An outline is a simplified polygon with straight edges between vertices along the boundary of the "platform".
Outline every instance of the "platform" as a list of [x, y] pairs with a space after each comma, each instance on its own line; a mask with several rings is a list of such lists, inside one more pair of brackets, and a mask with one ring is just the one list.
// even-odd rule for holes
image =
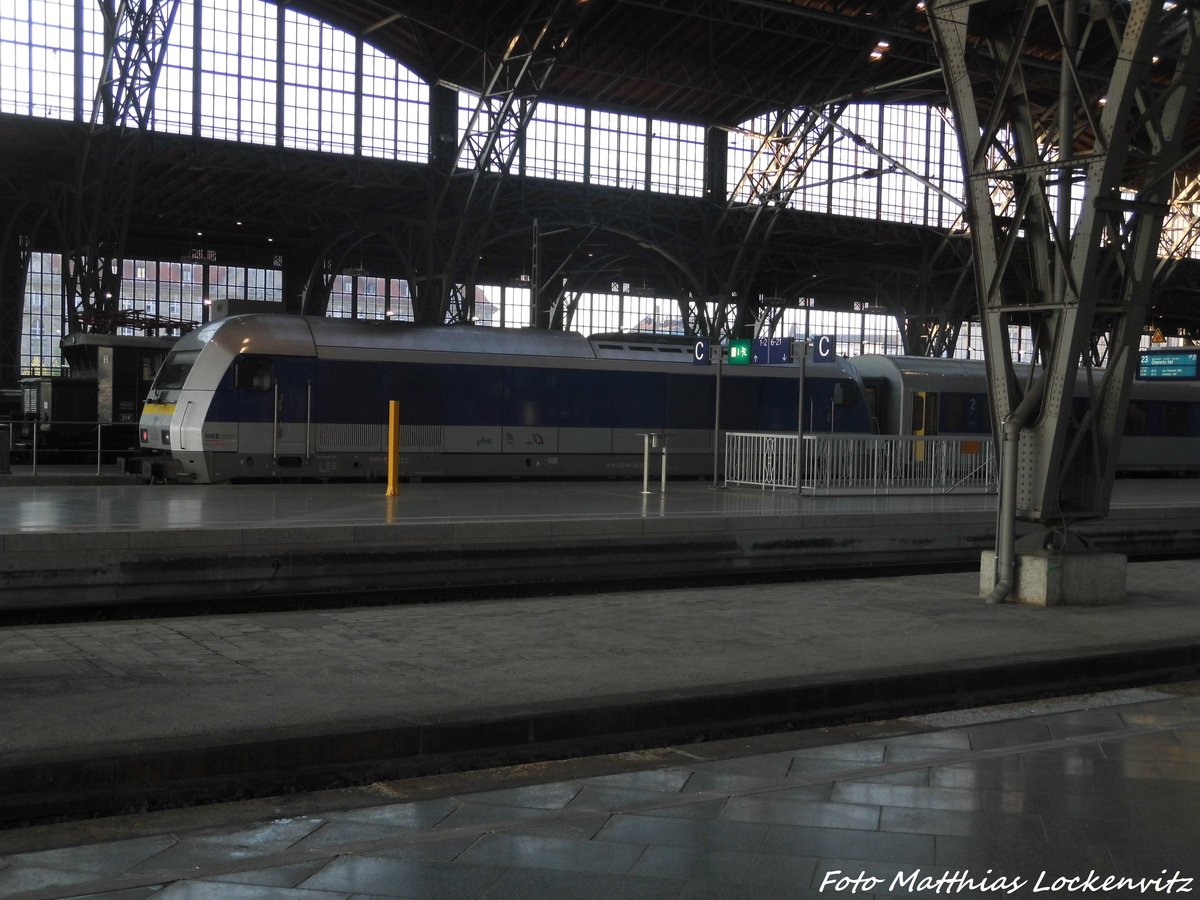
[[[453, 886], [459, 862], [520, 869], [510, 857], [529, 849], [571, 860], [602, 852], [553, 841], [574, 841], [577, 815], [596, 811], [584, 802], [547, 825], [552, 842], [527, 844], [507, 812], [396, 843], [391, 816], [448, 814], [446, 804], [392, 809], [411, 783], [390, 781], [435, 773], [622, 751], [665, 764], [679, 759], [635, 750], [781, 728], [804, 742], [856, 745], [880, 732], [857, 732], [854, 739], [825, 739], [847, 724], [904, 718], [898, 732], [913, 731], [912, 717], [995, 703], [1149, 684], [1168, 685], [1200, 676], [1200, 560], [1135, 561], [1129, 568], [1129, 601], [1103, 608], [988, 606], [979, 597], [977, 571], [665, 589], [629, 586], [625, 589], [452, 602], [431, 588], [409, 587], [414, 603], [197, 616], [12, 624], [0, 629], [0, 893], [60, 896], [63, 879], [150, 897], [164, 882], [158, 863], [181, 866], [216, 846], [205, 870], [221, 883], [251, 871], [296, 887], [331, 865], [323, 848], [335, 846], [339, 864], [375, 872], [377, 856], [426, 859], [425, 853], [449, 853]], [[589, 564], [625, 573], [614, 540], [659, 562], [645, 547], [657, 542], [701, 557], [709, 541], [808, 542], [806, 553], [837, 562], [842, 547], [987, 532], [994, 514], [987, 498], [812, 498], [779, 492], [715, 490], [706, 484], [670, 484], [666, 494], [643, 495], [628, 483], [408, 485], [389, 507], [378, 485], [174, 489], [161, 487], [8, 487], [0, 509], [6, 563], [40, 545], [76, 573], [111, 547], [153, 549], [162, 582], [179, 581], [172, 567], [191, 553], [220, 572], [222, 553], [264, 545], [298, 560], [335, 534], [348, 548], [371, 538], [414, 561], [456, 542], [487, 549], [492, 568], [521, 572], [527, 559], [514, 550], [539, 543], [548, 561], [566, 536], [600, 535]], [[296, 834], [269, 819], [256, 830], [53, 852], [51, 833], [24, 823], [353, 783], [380, 803], [389, 836], [361, 828], [356, 814], [330, 845]], [[1123, 721], [1069, 719], [1030, 755], [1057, 753], [1076, 775], [1097, 762], [1113, 802], [1056, 800], [1060, 842], [1071, 842], [1070, 816], [1122, 816], [1136, 770], [1103, 760], [1125, 759], [1152, 733], [1157, 753], [1168, 743], [1181, 748], [1151, 765], [1161, 795], [1192, 796], [1173, 760], [1191, 761], [1195, 712], [1139, 732], [1137, 714]], [[547, 889], [537, 896], [740, 896], [708, 885], [694, 850], [676, 859], [673, 851], [659, 849], [660, 864], [624, 867], [625, 881], [578, 881], [577, 888], [539, 872], [472, 881], [464, 892], [417, 891], [417, 896], [504, 896], [502, 877]], [[1194, 483], [1125, 482], [1103, 529], [1161, 543], [1174, 541], [1196, 511]], [[962, 822], [940, 812], [943, 803], [1000, 804], [1000, 813], [1026, 801], [987, 789], [970, 799], [941, 791], [932, 763], [911, 769], [857, 763], [845, 780], [939, 788], [914, 794], [922, 812], [887, 814], [920, 828], [992, 828], [993, 819]], [[864, 791], [795, 811], [790, 784], [766, 783], [764, 791], [780, 791], [794, 827], [858, 804], [877, 810], [871, 833], [907, 830], [883, 827], [877, 788], [838, 788], [843, 778], [818, 781], [816, 791]], [[718, 778], [710, 805], [675, 797], [626, 812], [674, 809], [689, 817], [754, 805], [760, 792]], [[800, 880], [778, 896], [827, 896], [813, 880], [835, 852], [789, 852], [779, 844], [774, 863]], [[836, 816], [826, 823], [838, 834], [809, 836], [866, 852]], [[233, 896], [212, 884], [194, 889], [178, 868], [176, 896]], [[764, 838], [776, 814], [761, 804], [753, 823]], [[1003, 831], [1006, 853], [1028, 848], [1027, 837]], [[752, 885], [758, 850], [735, 866]], [[1109, 729], [1114, 757], [1085, 735]], [[277, 850], [266, 873], [253, 860], [257, 849]], [[536, 797], [569, 798], [580, 788], [547, 788]], [[1168, 821], [1196, 825], [1195, 813], [1172, 809]], [[681, 772], [640, 776], [653, 784], [675, 783]], [[929, 866], [956, 860], [935, 842]], [[1044, 830], [1033, 843], [1052, 853], [1059, 842]], [[442, 839], [450, 831], [493, 862]], [[1038, 829], [1046, 820], [1002, 819], [1002, 823]], [[97, 840], [108, 840], [105, 819], [90, 826]], [[738, 766], [693, 771], [735, 777]], [[869, 847], [895, 846], [892, 838], [868, 838]], [[360, 892], [390, 895], [371, 879]], [[473, 823], [504, 838], [481, 838]], [[1121, 869], [1111, 846], [1101, 857]]]
[[[356, 752], [360, 788], [0, 832], [0, 896], [30, 900], [76, 896], [324, 899], [353, 896], [464, 898], [914, 896], [903, 879], [1001, 876], [1026, 882], [1017, 896], [1032, 896], [1037, 879], [1197, 877], [1200, 684], [1169, 684], [1097, 697], [1046, 699], [1008, 711], [920, 712], [1082, 684], [1197, 672], [1196, 563], [1134, 565], [1137, 594], [1126, 608], [1081, 609], [980, 606], [963, 594], [972, 576], [816, 583], [734, 596], [720, 590], [650, 593], [365, 610], [11, 628], [1, 632], [0, 716], [5, 723], [0, 775], [7, 815], [21, 799], [68, 812], [106, 789], [134, 809], [164, 790], [179, 797], [258, 772], [293, 789], [334, 753]], [[658, 719], [662, 738], [699, 708], [766, 711], [782, 695], [801, 724], [893, 714], [903, 719], [814, 728], [766, 737], [633, 751], [593, 760], [393, 781], [407, 766], [395, 754], [419, 752], [459, 767], [504, 760], [513, 743], [568, 720], [633, 727]], [[870, 894], [839, 886], [843, 878], [880, 879]], [[854, 699], [851, 708], [819, 707], [817, 697]], [[1127, 897], [1157, 894], [1114, 889], [1089, 896]]]
[[783, 734], [368, 785], [350, 789], [0, 832], [0, 894], [12, 900], [48, 900], [52, 898], [278, 900], [389, 897], [467, 900], [618, 898], [697, 900], [701, 898], [1038, 897], [1087, 896], [1109, 899], [1194, 896], [1198, 888], [1200, 683], [1192, 682]]
[[348, 778], [358, 781], [687, 739], [749, 728], [797, 727], [899, 715], [1034, 696], [1196, 676], [1200, 662], [1200, 561], [1161, 561], [1130, 566], [1130, 600], [1117, 607], [1042, 609], [980, 602], [975, 573], [564, 596], [341, 609], [10, 626], [0, 633], [0, 821], [179, 799], [216, 797]]
[[[640, 483], [608, 482], [429, 483], [401, 485], [399, 497], [387, 498], [380, 484], [189, 486], [44, 486], [13, 483], [0, 487], [0, 608], [202, 600], [247, 596], [532, 586], [576, 589], [596, 584], [625, 585], [679, 577], [698, 579], [769, 573], [839, 572], [886, 567], [977, 566], [982, 551], [994, 545], [994, 496], [960, 495], [814, 497], [789, 491], [715, 487], [703, 482], [670, 482], [665, 493], [642, 493]], [[1132, 480], [1117, 483], [1111, 516], [1078, 529], [1096, 548], [1134, 556], [1200, 553], [1200, 485], [1195, 480]]]

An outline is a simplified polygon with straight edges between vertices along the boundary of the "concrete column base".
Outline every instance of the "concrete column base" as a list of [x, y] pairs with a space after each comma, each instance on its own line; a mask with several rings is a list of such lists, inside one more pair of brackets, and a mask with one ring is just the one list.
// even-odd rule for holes
[[[1017, 554], [1014, 567], [1014, 585], [1006, 601], [1041, 606], [1066, 605], [1103, 605], [1123, 602], [1126, 597], [1127, 558], [1120, 554], [1093, 552], [1069, 552], [1061, 554]], [[995, 551], [983, 551], [980, 568], [980, 592], [983, 597], [989, 596], [995, 585]]]

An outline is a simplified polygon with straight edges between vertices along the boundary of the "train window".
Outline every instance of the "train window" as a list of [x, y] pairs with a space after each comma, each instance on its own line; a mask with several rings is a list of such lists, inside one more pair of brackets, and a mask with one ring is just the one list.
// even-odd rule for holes
[[1190, 410], [1191, 404], [1175, 401], [1177, 402], [1164, 402], [1163, 407], [1163, 434], [1169, 436], [1186, 436], [1191, 434], [1190, 417]]
[[1127, 408], [1125, 421], [1124, 434], [1134, 436], [1146, 434], [1147, 414], [1141, 402], [1130, 401]]
[[989, 400], [985, 394], [970, 394], [958, 392], [941, 392], [938, 396], [939, 432], [943, 434], [974, 434], [983, 433], [989, 426]]
[[173, 351], [168, 355], [155, 380], [152, 390], [156, 391], [177, 390], [182, 388], [187, 376], [196, 360], [199, 354], [199, 350]]
[[236, 370], [236, 386], [241, 389], [257, 391], [263, 391], [270, 390], [274, 385], [272, 360], [264, 357], [244, 356], [238, 359]]

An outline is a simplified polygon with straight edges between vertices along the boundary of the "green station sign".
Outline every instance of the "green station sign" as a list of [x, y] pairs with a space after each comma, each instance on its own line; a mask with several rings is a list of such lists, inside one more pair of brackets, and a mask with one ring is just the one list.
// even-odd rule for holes
[[731, 365], [750, 365], [752, 361], [752, 355], [753, 341], [746, 339], [741, 339], [737, 340], [731, 340], [728, 345], [728, 363]]

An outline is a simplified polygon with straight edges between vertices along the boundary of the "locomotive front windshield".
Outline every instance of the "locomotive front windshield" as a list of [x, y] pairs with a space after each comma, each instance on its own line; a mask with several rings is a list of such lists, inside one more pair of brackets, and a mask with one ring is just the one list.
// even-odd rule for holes
[[167, 357], [156, 377], [151, 390], [151, 395], [157, 395], [163, 392], [181, 389], [187, 377], [199, 354], [200, 350], [184, 350], [180, 351], [172, 351]]

